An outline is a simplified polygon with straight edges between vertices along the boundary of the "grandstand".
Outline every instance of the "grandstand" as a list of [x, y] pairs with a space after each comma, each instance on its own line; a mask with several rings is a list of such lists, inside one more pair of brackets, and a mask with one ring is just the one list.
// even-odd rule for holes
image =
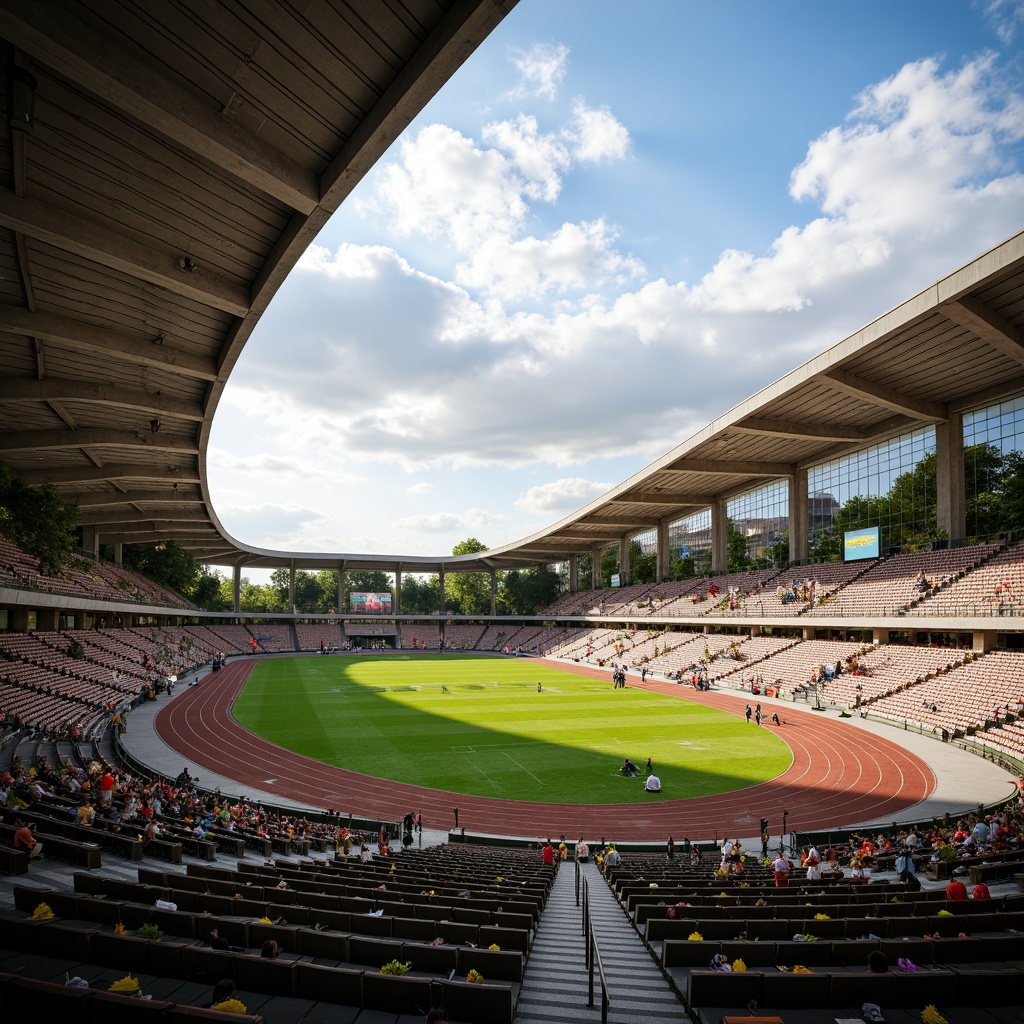
[[[4, 903], [0, 917], [0, 999], [15, 1012], [178, 1021], [194, 1017], [216, 977], [232, 978], [259, 1020], [296, 1020], [409, 1018], [437, 1000], [469, 1024], [560, 1018], [571, 1013], [529, 973], [578, 927], [550, 914], [572, 903], [571, 866], [542, 865], [537, 850], [439, 842], [372, 864], [332, 853], [345, 821], [335, 811], [274, 804], [276, 777], [245, 801], [226, 777], [196, 793], [118, 742], [131, 705], [133, 733], [159, 687], [202, 681], [214, 660], [366, 646], [508, 652], [595, 670], [615, 661], [669, 692], [691, 695], [702, 680], [723, 700], [761, 697], [783, 713], [830, 709], [909, 744], [912, 730], [974, 802], [974, 771], [1024, 772], [1024, 547], [1016, 520], [989, 531], [967, 516], [979, 497], [962, 470], [966, 448], [985, 443], [1004, 455], [1024, 448], [1024, 232], [1014, 235], [731, 410], [601, 497], [534, 535], [484, 553], [466, 556], [270, 551], [228, 536], [210, 503], [207, 458], [211, 425], [227, 378], [273, 294], [354, 184], [506, 13], [514, 0], [421, 3], [407, 20], [383, 0], [352, 4], [328, 0], [310, 5], [270, 5], [217, 35], [169, 26], [173, 5], [78, 3], [52, 17], [44, 5], [2, 3], [10, 192], [0, 223], [0, 358], [3, 458], [26, 485], [49, 483], [81, 507], [80, 554], [54, 573], [10, 538], [0, 537], [0, 766], [20, 804], [0, 824]], [[1024, 875], [1021, 813], [1000, 809], [1007, 831], [981, 859], [929, 803], [922, 853], [938, 888], [889, 896], [835, 877], [783, 899], [754, 855], [744, 881], [645, 851], [604, 880], [592, 861], [582, 870], [595, 907], [616, 900], [603, 948], [646, 944], [633, 976], [651, 994], [645, 1020], [680, 1020], [679, 996], [694, 1019], [711, 1021], [754, 1000], [798, 1023], [875, 1000], [891, 1019], [926, 1000], [1008, 1021], [1019, 1001], [1024, 952], [1014, 876]], [[394, 578], [393, 616], [322, 615], [242, 613], [238, 584], [246, 567], [288, 570], [307, 569], [345, 571], [384, 571]], [[895, 514], [879, 524], [879, 550], [864, 560], [829, 560], [822, 510], [836, 494], [871, 495], [879, 464], [912, 475], [920, 449], [935, 459], [933, 488], [898, 523]], [[124, 545], [171, 540], [233, 576], [234, 608], [212, 613], [122, 565]], [[563, 567], [567, 590], [538, 615], [494, 615], [497, 572], [552, 563]], [[849, 818], [854, 796], [826, 785], [784, 798], [817, 797], [846, 857], [851, 828], [888, 829], [923, 809], [897, 792], [885, 826]], [[942, 848], [953, 845], [962, 869], [1006, 888], [985, 905], [945, 900]], [[448, 615], [443, 577], [460, 571], [489, 574], [491, 614]], [[403, 573], [438, 573], [441, 599], [436, 615], [402, 613]], [[687, 579], [670, 579], [682, 536], [706, 532], [709, 547]], [[117, 818], [86, 822], [106, 767], [118, 771]], [[874, 950], [929, 968], [872, 978], [856, 970]], [[145, 1005], [97, 990], [131, 971], [155, 996]], [[655, 581], [632, 580], [629, 547], [639, 538], [657, 554]], [[13, 843], [17, 815], [36, 825], [46, 851], [42, 865]], [[376, 818], [352, 824], [381, 861], [379, 826], [401, 843], [399, 823]], [[284, 60], [277, 43], [298, 38], [315, 52], [308, 62]], [[615, 548], [622, 587], [604, 587], [600, 563]], [[752, 968], [729, 976], [704, 969], [716, 953]], [[730, 522], [747, 538], [742, 566], [730, 565]], [[786, 534], [788, 557], [776, 561], [763, 522]], [[213, 921], [241, 954], [203, 943]], [[784, 515], [770, 514], [768, 487], [785, 490]], [[287, 954], [272, 962], [253, 955], [269, 939]], [[472, 828], [504, 834], [508, 820], [498, 814]], [[70, 968], [91, 986], [70, 992], [59, 983]], [[412, 964], [409, 978], [380, 973], [388, 961]], [[158, 924], [163, 943], [122, 933]], [[61, 920], [27, 920], [45, 899]], [[349, 26], [328, 43], [318, 18]], [[244, 72], [221, 81], [227, 51]], [[33, 134], [31, 146], [15, 121], [15, 101]], [[813, 980], [777, 967], [810, 964]], [[564, 988], [586, 976], [574, 960]], [[792, 943], [813, 927], [821, 942]], [[669, 921], [668, 896], [686, 905]], [[536, 842], [524, 829], [502, 840]]]

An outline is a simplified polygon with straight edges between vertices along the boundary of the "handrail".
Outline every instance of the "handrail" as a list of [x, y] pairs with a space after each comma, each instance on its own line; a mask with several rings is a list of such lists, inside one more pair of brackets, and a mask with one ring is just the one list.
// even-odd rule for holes
[[582, 882], [583, 890], [583, 933], [586, 938], [586, 964], [588, 971], [588, 1007], [594, 1007], [594, 968], [596, 962], [601, 988], [601, 1024], [607, 1024], [610, 1006], [610, 1000], [607, 981], [592, 922], [590, 911], [590, 902], [589, 885], [585, 877]]

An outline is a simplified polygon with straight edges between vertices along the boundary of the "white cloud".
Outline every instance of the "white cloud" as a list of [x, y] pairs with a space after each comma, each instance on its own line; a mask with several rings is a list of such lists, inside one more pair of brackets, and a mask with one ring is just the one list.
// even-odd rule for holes
[[503, 522], [504, 516], [489, 513], [482, 509], [474, 507], [461, 514], [442, 512], [426, 515], [416, 515], [399, 518], [395, 523], [396, 527], [424, 533], [446, 533], [460, 530], [486, 527]]
[[529, 488], [514, 504], [516, 508], [533, 515], [550, 515], [570, 512], [584, 505], [608, 491], [611, 485], [587, 480], [580, 477], [567, 477], [548, 483]]
[[[238, 450], [229, 484], [265, 477], [306, 506], [335, 507], [297, 494], [297, 482], [322, 471], [344, 478], [384, 479], [395, 467], [425, 476], [434, 468], [556, 466], [565, 478], [533, 488], [531, 478], [510, 484], [518, 511], [539, 516], [567, 512], [597, 495], [578, 474], [588, 459], [653, 459], [754, 391], [1005, 237], [1023, 221], [1024, 180], [1014, 161], [1024, 129], [1022, 98], [1000, 81], [996, 60], [989, 55], [944, 73], [934, 60], [915, 62], [864, 92], [846, 121], [812, 141], [790, 181], [790, 196], [807, 210], [803, 219], [781, 228], [766, 251], [726, 250], [696, 281], [644, 280], [639, 262], [619, 251], [615, 230], [599, 217], [532, 234], [530, 202], [540, 202], [563, 173], [554, 142], [523, 118], [494, 127], [489, 151], [441, 124], [424, 129], [401, 147], [399, 162], [385, 170], [382, 197], [401, 230], [450, 243], [451, 272], [422, 273], [392, 247], [347, 245], [310, 251], [274, 299], [232, 375], [222, 405], [243, 418]], [[344, 550], [419, 550], [418, 542], [488, 529], [492, 541], [508, 527], [495, 515], [473, 509], [398, 518], [393, 537], [345, 535]], [[552, 147], [530, 166], [523, 143], [532, 137]], [[333, 521], [301, 527], [303, 539], [329, 536]], [[343, 487], [334, 493], [339, 507], [351, 499]], [[503, 508], [490, 495], [466, 499]], [[238, 537], [250, 539], [242, 527], [224, 522]]]
[[975, 0], [976, 6], [980, 6], [983, 11], [987, 21], [991, 24], [1001, 41], [1005, 44], [1010, 44], [1016, 37], [1018, 31], [1024, 28], [1024, 0]]
[[615, 117], [608, 107], [589, 108], [581, 98], [573, 102], [573, 122], [565, 131], [566, 137], [571, 143], [576, 159], [584, 163], [597, 163], [610, 160], [622, 159], [629, 153], [630, 141], [629, 132]]
[[500, 121], [485, 126], [482, 135], [484, 141], [507, 153], [512, 164], [523, 177], [522, 187], [525, 194], [531, 198], [552, 202], [556, 200], [563, 184], [560, 175], [570, 164], [570, 156], [564, 144], [554, 135], [540, 133], [536, 117], [521, 114], [513, 121]]
[[513, 300], [555, 292], [562, 294], [601, 288], [610, 282], [621, 282], [639, 276], [643, 270], [642, 262], [619, 251], [613, 246], [617, 236], [602, 219], [592, 222], [566, 223], [546, 239], [527, 237], [515, 241], [499, 236], [493, 236], [476, 249], [471, 260], [457, 266], [457, 280], [468, 288], [488, 292], [503, 300]]
[[446, 235], [460, 251], [471, 250], [493, 233], [510, 234], [516, 230], [526, 214], [527, 207], [523, 198], [524, 184], [515, 173], [514, 165], [498, 151], [482, 149], [453, 129], [436, 124], [423, 128], [414, 138], [401, 141], [401, 163], [388, 164], [382, 175], [378, 193], [392, 211], [394, 229], [400, 234], [420, 233], [430, 237]]
[[225, 504], [217, 510], [225, 522], [230, 521], [230, 529], [246, 541], [261, 546], [279, 546], [287, 539], [298, 536], [305, 527], [325, 522], [328, 518], [327, 513], [289, 501], [282, 504], [272, 502], [255, 505], [241, 505]]
[[569, 49], [564, 45], [536, 44], [528, 50], [521, 52], [514, 58], [514, 64], [520, 74], [521, 82], [513, 95], [520, 96], [530, 95], [553, 100], [566, 77]]
[[433, 485], [426, 481], [422, 481], [406, 489], [407, 493], [418, 495], [423, 495], [432, 493], [435, 489]]

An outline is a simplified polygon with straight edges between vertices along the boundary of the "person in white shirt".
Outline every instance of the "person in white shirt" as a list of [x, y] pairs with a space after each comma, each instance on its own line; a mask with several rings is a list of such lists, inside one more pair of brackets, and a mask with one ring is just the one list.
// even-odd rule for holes
[[645, 790], [648, 792], [658, 792], [661, 788], [661, 781], [659, 777], [652, 773], [647, 779], [645, 785]]

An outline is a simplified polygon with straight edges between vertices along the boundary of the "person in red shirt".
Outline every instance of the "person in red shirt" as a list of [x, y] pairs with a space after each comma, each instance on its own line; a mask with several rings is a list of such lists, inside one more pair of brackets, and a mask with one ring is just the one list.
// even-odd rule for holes
[[103, 775], [100, 780], [100, 785], [103, 801], [106, 806], [110, 806], [112, 802], [113, 792], [116, 787], [116, 780], [108, 769]]
[[16, 849], [24, 849], [28, 852], [30, 860], [41, 856], [43, 845], [37, 841], [33, 832], [35, 825], [26, 825], [20, 817], [15, 823], [17, 827], [14, 836], [14, 845]]
[[985, 883], [979, 883], [974, 886], [972, 897], [975, 900], [988, 900], [991, 898], [989, 889]]
[[958, 879], [955, 879], [946, 886], [946, 897], [947, 901], [964, 901], [968, 899], [968, 895], [966, 887], [963, 882]]
[[543, 848], [542, 855], [543, 862], [547, 865], [554, 865], [554, 851], [550, 839], [549, 839]]

